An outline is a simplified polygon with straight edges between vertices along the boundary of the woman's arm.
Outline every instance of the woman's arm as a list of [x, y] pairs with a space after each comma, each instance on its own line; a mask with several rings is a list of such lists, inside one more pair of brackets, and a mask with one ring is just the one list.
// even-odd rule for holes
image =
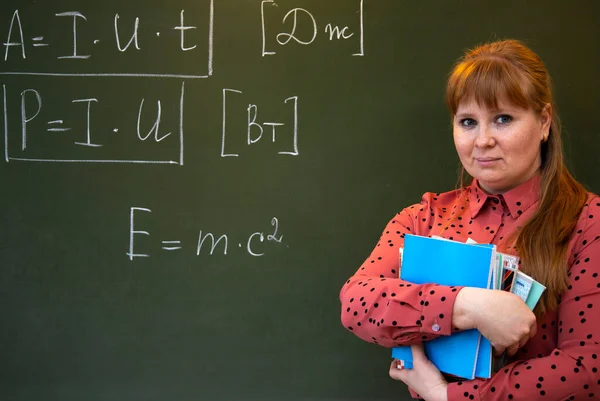
[[340, 292], [342, 324], [361, 339], [387, 347], [420, 343], [442, 335], [449, 335], [452, 330], [452, 313], [455, 299], [461, 287], [440, 286], [431, 284], [415, 285], [399, 279], [399, 248], [403, 246], [405, 233], [424, 235], [428, 234], [416, 230], [413, 221], [421, 221], [424, 214], [430, 212], [426, 195], [421, 204], [405, 209], [394, 217], [388, 224], [371, 254], [352, 277], [346, 282]]
[[515, 354], [519, 348], [523, 347], [537, 332], [535, 315], [518, 295], [505, 291], [466, 287], [461, 290], [455, 301], [453, 316], [453, 326], [460, 330], [475, 328], [479, 330], [483, 336], [489, 340], [498, 355], [506, 351], [510, 357]]

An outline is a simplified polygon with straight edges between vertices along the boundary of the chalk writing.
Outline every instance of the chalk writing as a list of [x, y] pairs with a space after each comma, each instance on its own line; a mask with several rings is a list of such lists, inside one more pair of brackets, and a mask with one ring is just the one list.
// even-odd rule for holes
[[[63, 56], [56, 57], [59, 59], [87, 59], [91, 57], [91, 55], [81, 55], [77, 54], [77, 42], [78, 44], [77, 35], [77, 19], [80, 18], [86, 21], [88, 20], [84, 15], [79, 12], [75, 11], [76, 12], [69, 12], [57, 13], [56, 16], [61, 17], [73, 17], [73, 55]], [[15, 13], [19, 11], [16, 9]], [[25, 45], [21, 44], [23, 46]]]
[[[119, 19], [119, 14], [115, 14], [114, 23], [115, 34], [116, 42], [117, 47], [120, 52], [125, 52], [131, 45], [133, 43], [136, 49], [140, 50], [138, 41], [139, 23], [140, 19], [136, 16], [133, 31], [133, 33], [128, 43], [123, 47], [121, 46], [118, 21]], [[94, 43], [96, 44], [100, 41], [95, 39]]]
[[[23, 59], [26, 59], [26, 55], [25, 51], [23, 31], [21, 22], [18, 10], [15, 10], [11, 20], [9, 28], [7, 37], [7, 41], [3, 43], [5, 47], [5, 54], [4, 61], [7, 61], [8, 57], [9, 49], [12, 47], [17, 46], [21, 48], [21, 55]], [[11, 39], [13, 35], [13, 30], [15, 22], [16, 21], [19, 34], [19, 40], [16, 42], [12, 42]]]
[[[120, 132], [119, 127], [107, 127], [107, 121], [94, 121], [95, 110], [99, 105], [109, 103], [109, 99], [97, 97], [83, 97], [61, 102], [60, 101], [44, 102], [42, 93], [34, 88], [29, 88], [18, 92], [20, 104], [20, 129], [15, 129], [15, 124], [9, 125], [9, 104], [14, 97], [9, 97], [10, 89], [6, 84], [2, 85], [3, 96], [4, 144], [4, 161], [55, 162], [78, 163], [128, 163], [151, 164], [170, 164], [183, 165], [184, 141], [184, 107], [185, 81], [180, 85], [178, 116], [174, 115], [172, 108], [164, 112], [161, 99], [156, 100], [156, 108], [146, 107], [145, 98], [139, 99], [139, 107], [131, 110], [132, 114], [137, 111], [136, 126], [125, 127], [122, 132], [133, 134], [122, 137], [124, 142], [135, 145], [131, 138], [136, 138], [138, 142], [171, 143], [165, 147], [173, 157], [177, 151], [177, 157], [162, 160], [114, 159], [105, 157], [111, 152], [98, 152], [104, 145], [101, 138], [108, 139], [107, 131], [114, 134]], [[32, 140], [41, 141], [49, 141], [41, 132], [57, 133], [55, 134], [71, 132], [73, 139], [68, 143], [65, 136], [55, 137], [56, 143], [60, 143], [65, 151], [60, 154], [78, 153], [74, 146], [99, 149], [95, 151], [90, 150], [85, 158], [61, 158], [51, 154], [46, 157], [34, 157], [25, 152]], [[57, 108], [63, 106], [58, 111], [65, 114], [66, 104], [80, 105], [81, 111], [74, 109], [78, 118], [56, 118]], [[179, 135], [170, 135], [175, 131], [162, 129], [164, 116], [168, 113], [172, 129], [174, 121], [178, 122], [177, 130]], [[20, 146], [18, 150], [10, 146], [11, 138], [20, 136]], [[56, 146], [48, 147], [38, 146], [35, 151], [56, 149]], [[95, 128], [97, 123], [102, 123], [101, 128]], [[82, 130], [80, 119], [85, 122]], [[171, 103], [176, 97], [171, 95]], [[135, 150], [136, 155], [141, 151]], [[113, 136], [110, 143], [114, 143]], [[175, 138], [169, 142], [170, 137]], [[78, 129], [73, 128], [78, 124]]]
[[[262, 57], [274, 55], [278, 52], [271, 50], [276, 43], [281, 46], [285, 46], [291, 43], [295, 43], [301, 45], [309, 45], [316, 41], [320, 29], [314, 15], [306, 9], [297, 7], [290, 10], [283, 16], [281, 24], [284, 31], [279, 32], [274, 35], [275, 41], [269, 40], [272, 36], [267, 31], [267, 15], [273, 15], [273, 12], [267, 11], [279, 7], [274, 0], [262, 0], [260, 5], [261, 9]], [[347, 40], [353, 37], [355, 32], [352, 32], [349, 26], [341, 26], [335, 25], [330, 22], [325, 25], [324, 32], [327, 38], [330, 42], [334, 40]], [[364, 5], [364, 0], [360, 0], [358, 14], [359, 14], [358, 29], [358, 51], [352, 54], [354, 56], [364, 56], [364, 21], [363, 17]]]
[[[279, 129], [278, 131], [277, 127], [283, 127], [286, 123], [278, 122], [265, 122], [261, 123], [257, 122], [258, 114], [258, 105], [250, 103], [244, 111], [247, 116], [247, 120], [245, 136], [247, 145], [252, 145], [260, 141], [263, 137], [265, 127], [269, 127], [271, 133], [272, 143], [277, 142], [277, 138], [286, 131]], [[298, 96], [292, 96], [285, 99], [282, 103], [292, 105], [292, 131], [285, 142], [284, 149], [277, 151], [279, 155], [299, 156], [298, 141]], [[228, 131], [227, 127], [228, 115], [227, 111], [228, 109], [228, 94], [243, 94], [240, 90], [224, 88], [222, 96], [222, 127], [221, 150], [221, 157], [238, 157], [240, 153], [234, 153], [228, 149], [228, 145], [232, 140], [230, 134], [228, 140]], [[239, 139], [239, 135], [234, 136]]]
[[[201, 4], [191, 12], [181, 9], [166, 14], [162, 19], [170, 21], [165, 29], [148, 28], [162, 25], [148, 21], [150, 17], [142, 15], [123, 17], [119, 13], [110, 14], [109, 29], [96, 31], [101, 24], [94, 17], [78, 10], [69, 10], [52, 13], [50, 26], [29, 24], [31, 9], [11, 11], [7, 29], [0, 58], [9, 68], [0, 71], [0, 76], [176, 78], [181, 81], [178, 96], [164, 93], [159, 99], [145, 91], [143, 95], [127, 94], [128, 99], [135, 98], [135, 103], [124, 101], [114, 102], [106, 94], [86, 92], [82, 87], [78, 96], [47, 93], [32, 86], [16, 89], [13, 84], [1, 84], [5, 162], [98, 163], [168, 164], [184, 166], [184, 116], [185, 80], [207, 78], [213, 75], [214, 0], [198, 0]], [[275, 155], [299, 156], [299, 96], [286, 94], [274, 106], [263, 100], [260, 104], [241, 90], [224, 88], [222, 94], [221, 158], [238, 157], [250, 149], [268, 147]], [[194, 238], [159, 238], [136, 219], [141, 216], [152, 216], [152, 208], [134, 206], [129, 208], [129, 221], [127, 257], [131, 261], [160, 253], [184, 252], [189, 249], [194, 256], [226, 256], [239, 252], [252, 257], [262, 257], [275, 247], [285, 246], [278, 217], [271, 217], [270, 226], [235, 237], [230, 233], [199, 230]], [[308, 46], [320, 39], [337, 46], [344, 42], [357, 49], [351, 56], [364, 56], [363, 0], [354, 0], [358, 6], [357, 19], [348, 24], [341, 24], [324, 19], [305, 8], [280, 9], [274, 0], [262, 0], [260, 4], [262, 40], [262, 57], [275, 55], [281, 47]], [[198, 65], [198, 59], [207, 58], [200, 64], [205, 71], [172, 72], [145, 62], [135, 63], [135, 57], [151, 51], [168, 54], [166, 65]], [[115, 70], [93, 71], [94, 61], [105, 54], [111, 54], [106, 50], [112, 50], [111, 63]], [[68, 40], [54, 41], [59, 35], [46, 37], [44, 29], [52, 29], [54, 25], [68, 26]], [[194, 61], [180, 63], [169, 56], [185, 57], [189, 53]], [[137, 71], [119, 71], [132, 65], [125, 59], [134, 61]], [[20, 118], [16, 115], [9, 120], [9, 110], [20, 110]], [[123, 118], [119, 112], [132, 114], [132, 118]], [[45, 71], [36, 70], [37, 65], [45, 65]], [[137, 158], [122, 156], [128, 151]], [[113, 102], [117, 110], [107, 110]], [[148, 65], [156, 71], [143, 71]], [[106, 121], [107, 117], [116, 119], [112, 122]]]
[[[33, 17], [21, 13], [19, 9], [14, 10], [7, 28], [6, 40], [0, 43], [4, 46], [4, 62], [10, 61], [20, 70], [0, 71], [0, 75], [98, 77], [146, 77], [196, 79], [210, 77], [213, 73], [214, 0], [198, 0], [205, 5], [204, 14], [186, 14], [184, 9], [169, 18], [174, 22], [170, 29], [173, 35], [164, 35], [168, 40], [157, 40], [161, 35], [160, 30], [154, 34], [140, 28], [150, 17], [137, 16], [130, 22], [124, 22], [118, 13], [114, 14], [113, 25], [109, 31], [103, 30], [99, 31], [96, 38], [83, 40], [83, 31], [86, 38], [95, 32], [90, 26], [91, 22], [83, 12], [75, 10], [59, 12], [53, 15], [56, 25], [64, 24], [63, 20], [70, 24], [70, 45], [67, 50], [63, 49], [65, 42], [55, 43], [43, 41], [45, 37], [37, 32], [31, 36], [23, 29], [43, 29], [43, 27], [33, 27], [26, 20]], [[151, 51], [167, 51], [172, 55], [177, 51], [184, 53], [193, 53], [193, 59], [180, 59], [194, 61], [185, 65], [198, 65], [199, 52], [206, 54], [206, 67], [203, 72], [181, 73], [136, 71], [126, 72], [99, 71], [69, 72], [69, 66], [81, 70], [80, 60], [94, 59], [94, 51], [101, 42], [106, 44], [103, 50], [109, 50], [113, 45], [119, 54], [135, 52], [139, 53]], [[53, 57], [58, 60], [66, 60], [77, 64], [56, 64], [56, 71], [32, 71], [30, 66], [39, 64], [30, 60], [29, 54], [35, 49], [48, 47], [52, 50], [57, 49]], [[111, 60], [118, 67], [121, 58]], [[167, 69], [171, 64], [165, 63], [159, 69]], [[46, 29], [56, 29], [49, 25]], [[51, 53], [44, 52], [44, 57]], [[139, 63], [140, 68], [146, 64]], [[198, 46], [202, 42], [207, 45]], [[194, 25], [187, 22], [194, 21]], [[125, 67], [124, 57], [122, 62]]]
[[[257, 231], [249, 234], [238, 242], [238, 248], [249, 255], [255, 257], [265, 256], [265, 248], [269, 243], [281, 246], [290, 247], [283, 243], [283, 235], [279, 233], [279, 221], [275, 216], [271, 220], [271, 229], [268, 231]], [[231, 253], [230, 246], [230, 235], [223, 233], [217, 234], [200, 230], [194, 243], [195, 247], [195, 256], [208, 255], [206, 256], [221, 255], [225, 256]], [[151, 214], [153, 210], [143, 207], [130, 207], [129, 213], [128, 248], [127, 256], [131, 262], [137, 258], [145, 258], [150, 257], [149, 249], [141, 253], [136, 246], [136, 238], [139, 236], [151, 236], [151, 232], [138, 228], [136, 221], [136, 216], [140, 214]], [[172, 252], [184, 249], [184, 245], [182, 240], [177, 240], [169, 239], [160, 241], [162, 251]]]

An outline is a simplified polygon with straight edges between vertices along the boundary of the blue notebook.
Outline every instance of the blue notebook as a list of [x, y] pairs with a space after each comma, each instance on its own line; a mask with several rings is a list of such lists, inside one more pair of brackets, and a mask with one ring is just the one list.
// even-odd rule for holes
[[[400, 277], [404, 280], [417, 284], [435, 283], [440, 285], [488, 288], [491, 284], [492, 267], [495, 262], [496, 246], [485, 244], [468, 244], [452, 241], [406, 234], [405, 238]], [[484, 374], [491, 369], [491, 345], [476, 329], [454, 333], [450, 336], [443, 336], [424, 343], [425, 353], [440, 371], [464, 378], [473, 379], [480, 373]], [[404, 360], [406, 368], [412, 368], [412, 354], [410, 346], [402, 346], [392, 349], [392, 357]], [[480, 346], [482, 349], [480, 365], [478, 370]]]

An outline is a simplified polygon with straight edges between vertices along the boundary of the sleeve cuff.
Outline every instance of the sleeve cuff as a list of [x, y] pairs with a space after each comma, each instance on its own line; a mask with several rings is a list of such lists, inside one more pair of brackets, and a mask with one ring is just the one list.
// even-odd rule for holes
[[445, 286], [437, 285], [429, 288], [424, 295], [424, 303], [421, 314], [422, 319], [421, 332], [432, 334], [449, 336], [452, 332], [452, 313], [456, 297], [458, 293], [463, 287], [455, 286]]

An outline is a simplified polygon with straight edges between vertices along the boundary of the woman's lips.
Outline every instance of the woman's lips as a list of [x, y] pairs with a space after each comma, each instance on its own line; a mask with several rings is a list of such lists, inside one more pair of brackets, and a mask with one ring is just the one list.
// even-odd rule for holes
[[484, 158], [475, 158], [476, 161], [480, 166], [485, 167], [493, 166], [495, 164], [502, 159], [498, 158], [482, 157]]

